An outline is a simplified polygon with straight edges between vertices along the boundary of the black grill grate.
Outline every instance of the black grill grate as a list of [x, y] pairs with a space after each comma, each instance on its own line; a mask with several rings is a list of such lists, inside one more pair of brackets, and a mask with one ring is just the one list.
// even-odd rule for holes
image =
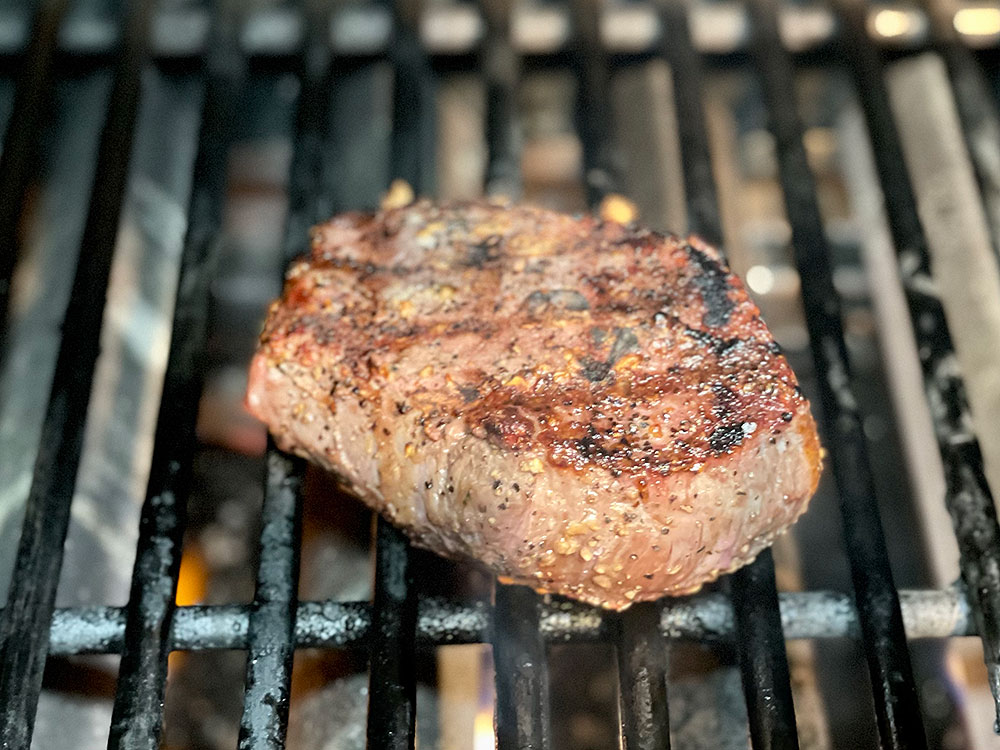
[[[754, 748], [798, 747], [784, 638], [853, 637], [864, 643], [881, 741], [886, 748], [926, 746], [905, 638], [982, 633], [992, 689], [1000, 686], [1000, 534], [976, 439], [965, 430], [967, 408], [961, 382], [938, 366], [953, 354], [940, 303], [906, 287], [925, 359], [923, 365], [948, 477], [948, 502], [961, 548], [964, 587], [942, 592], [897, 592], [890, 572], [858, 410], [848, 386], [848, 365], [825, 236], [792, 97], [794, 67], [782, 48], [774, 0], [750, 0], [751, 56], [765, 92], [802, 284], [806, 318], [821, 386], [825, 434], [839, 486], [856, 601], [827, 592], [777, 594], [770, 552], [732, 578], [732, 597], [713, 592], [674, 602], [637, 606], [623, 615], [603, 615], [579, 604], [549, 605], [528, 589], [497, 585], [493, 607], [424, 597], [404, 536], [384, 522], [378, 525], [374, 603], [298, 602], [297, 593], [301, 464], [269, 448], [256, 595], [252, 606], [174, 607], [186, 500], [190, 484], [208, 297], [226, 187], [226, 165], [249, 53], [239, 45], [240, 13], [217, 14], [204, 53], [206, 89], [168, 364], [128, 608], [53, 609], [102, 322], [103, 306], [125, 184], [153, 12], [152, 3], [123, 3], [116, 73], [79, 260], [8, 601], [0, 616], [0, 747], [27, 750], [48, 654], [122, 653], [110, 747], [159, 747], [167, 657], [171, 650], [244, 649], [249, 653], [240, 748], [283, 748], [295, 647], [369, 649], [371, 678], [368, 738], [370, 748], [414, 747], [416, 649], [432, 644], [493, 642], [497, 676], [497, 735], [499, 748], [549, 748], [547, 642], [613, 642], [617, 648], [623, 745], [631, 750], [670, 746], [666, 680], [670, 638], [736, 642]], [[304, 251], [306, 229], [325, 212], [322, 175], [328, 84], [340, 65], [322, 17], [312, 17], [295, 54], [279, 44], [272, 57], [296, 70], [301, 82], [290, 183], [290, 208], [284, 256], [287, 261]], [[921, 275], [929, 275], [928, 253], [881, 77], [881, 55], [864, 30], [866, 7], [844, 5], [839, 57], [852, 68], [874, 142], [892, 232], [899, 251], [918, 254]], [[44, 109], [64, 2], [42, 2], [38, 11], [0, 167], [1, 312], [6, 313], [29, 162]], [[664, 33], [656, 52], [672, 65], [690, 227], [716, 244], [722, 233], [701, 99], [701, 59], [690, 39], [687, 7], [679, 0], [665, 0], [659, 11]], [[391, 172], [424, 193], [433, 192], [433, 72], [407, 14], [396, 8], [387, 53], [395, 72]], [[611, 153], [608, 78], [614, 61], [601, 45], [597, 5], [581, 0], [573, 6], [570, 58], [581, 79], [580, 126], [590, 204], [621, 189]], [[519, 63], [508, 38], [508, 17], [488, 3], [486, 37], [478, 60], [487, 81], [487, 192], [519, 195], [519, 138], [514, 106]]]

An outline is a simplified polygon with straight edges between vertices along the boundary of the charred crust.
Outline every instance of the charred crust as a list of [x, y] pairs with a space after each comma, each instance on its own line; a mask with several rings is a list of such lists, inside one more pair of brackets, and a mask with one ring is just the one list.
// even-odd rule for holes
[[[312, 261], [303, 261], [290, 273], [282, 303], [272, 307], [261, 341], [274, 367], [286, 361], [297, 371], [306, 391], [352, 396], [367, 409], [384, 401], [389, 412], [420, 415], [404, 422], [432, 440], [440, 439], [453, 421], [462, 420], [474, 436], [506, 451], [538, 450], [550, 466], [577, 470], [596, 469], [637, 478], [700, 468], [708, 461], [739, 449], [757, 429], [765, 437], [803, 413], [804, 400], [791, 372], [739, 281], [701, 244], [584, 218], [575, 223], [566, 217], [536, 209], [476, 203], [437, 207], [422, 201], [403, 209], [341, 217], [315, 230]], [[405, 359], [416, 352], [421, 365], [408, 370]], [[572, 267], [558, 265], [565, 256], [572, 256]], [[450, 296], [434, 296], [447, 284]]]
[[716, 454], [720, 454], [728, 452], [743, 442], [745, 435], [743, 427], [741, 423], [730, 423], [718, 426], [713, 431], [709, 439], [712, 449]]
[[487, 416], [482, 423], [490, 441], [502, 448], [517, 450], [525, 448], [531, 443], [534, 432], [533, 422], [523, 416], [516, 407], [505, 407]]
[[736, 306], [730, 295], [731, 285], [731, 275], [717, 262], [701, 250], [685, 242], [684, 249], [699, 271], [694, 280], [700, 291], [704, 304], [703, 322], [706, 326], [713, 327], [723, 326], [727, 324]]

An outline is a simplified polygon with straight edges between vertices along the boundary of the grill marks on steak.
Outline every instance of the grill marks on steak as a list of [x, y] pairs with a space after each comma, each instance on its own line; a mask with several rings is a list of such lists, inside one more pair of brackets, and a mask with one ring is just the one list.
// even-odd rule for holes
[[311, 457], [337, 472], [364, 499], [402, 525], [418, 543], [445, 554], [480, 559], [500, 574], [610, 607], [692, 589], [749, 559], [803, 510], [819, 476], [819, 450], [813, 422], [792, 373], [742, 286], [710, 248], [694, 238], [683, 240], [588, 217], [574, 218], [539, 209], [481, 202], [441, 206], [421, 202], [372, 215], [346, 214], [314, 229], [312, 256], [291, 268], [282, 300], [272, 305], [251, 374], [248, 402], [286, 448]]

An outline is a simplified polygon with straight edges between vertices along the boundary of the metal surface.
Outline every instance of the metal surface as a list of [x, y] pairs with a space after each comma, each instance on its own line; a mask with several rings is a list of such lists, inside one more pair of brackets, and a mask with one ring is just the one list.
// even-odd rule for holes
[[14, 750], [28, 750], [48, 645], [49, 628], [61, 563], [77, 469], [80, 459], [87, 407], [98, 353], [105, 298], [139, 102], [147, 3], [134, 3], [123, 17], [124, 42], [116, 67], [115, 81], [108, 113], [99, 148], [98, 163], [71, 296], [66, 312], [63, 334], [25, 516], [12, 582], [0, 627], [0, 746]]
[[379, 517], [376, 538], [376, 578], [369, 643], [370, 666], [368, 730], [368, 747], [374, 750], [412, 750], [414, 744], [416, 685], [414, 655], [417, 613], [417, 599], [413, 590], [413, 569], [408, 542], [402, 532], [383, 519]]
[[619, 616], [616, 637], [619, 680], [619, 710], [622, 727], [622, 747], [626, 750], [666, 750], [670, 748], [670, 735], [667, 693], [667, 680], [669, 672], [668, 648], [659, 628], [660, 613], [657, 604], [640, 602]]
[[971, 419], [965, 393], [954, 362], [955, 357], [940, 300], [935, 293], [926, 238], [918, 216], [916, 200], [906, 168], [899, 136], [893, 121], [879, 53], [865, 39], [856, 6], [844, 5], [843, 56], [850, 64], [872, 137], [880, 146], [874, 151], [891, 232], [898, 254], [905, 291], [921, 357], [924, 382], [945, 471], [947, 492], [945, 497], [959, 545], [962, 576], [971, 596], [974, 617], [983, 640], [984, 655], [1000, 728], [1000, 535], [994, 501], [983, 472], [983, 461], [975, 435], [970, 432]]
[[753, 747], [794, 750], [799, 747], [796, 729], [788, 663], [780, 620], [773, 559], [770, 550], [764, 550], [754, 563], [739, 570], [731, 576], [730, 582], [737, 630], [740, 635], [737, 642]]
[[[256, 595], [248, 626], [246, 683], [239, 739], [239, 749], [269, 748], [276, 750], [284, 747], [288, 718], [297, 608], [301, 523], [301, 485], [304, 463], [280, 453], [270, 441], [268, 447], [266, 489], [263, 507]], [[301, 93], [299, 98], [294, 151], [289, 180], [289, 209], [283, 254], [287, 263], [300, 254], [308, 227], [320, 219], [321, 159], [325, 128], [326, 85], [330, 61], [329, 44], [314, 30], [324, 28], [319, 17], [308, 35], [301, 56]]]
[[174, 611], [186, 505], [195, 445], [195, 425], [201, 389], [201, 355], [206, 335], [208, 285], [212, 272], [225, 192], [228, 149], [243, 72], [243, 62], [232, 46], [231, 19], [219, 18], [216, 41], [206, 62], [208, 77], [189, 211], [189, 224], [182, 255], [170, 349], [157, 424], [150, 474], [140, 520], [140, 533], [127, 613], [125, 645], [122, 655], [109, 742], [111, 748], [159, 748], [171, 623]]
[[[784, 13], [772, 0], [752, 0], [749, 9], [734, 5], [736, 24], [713, 40], [705, 37], [704, 7], [692, 12], [679, 0], [643, 11], [660, 21], [658, 34], [629, 40], [626, 11], [591, 0], [577, 0], [549, 16], [565, 15], [565, 31], [534, 53], [557, 54], [580, 74], [577, 126], [590, 205], [620, 189], [609, 92], [613, 71], [632, 54], [656, 54], [671, 63], [690, 227], [716, 244], [722, 235], [704, 115], [700, 53], [730, 54], [751, 44], [772, 120], [826, 420], [826, 437], [840, 488], [856, 597], [825, 591], [777, 594], [769, 552], [731, 578], [731, 597], [716, 592], [635, 607], [620, 616], [512, 586], [497, 585], [495, 607], [422, 597], [407, 539], [383, 520], [378, 523], [374, 602], [297, 601], [300, 466], [270, 448], [255, 601], [252, 606], [173, 606], [200, 386], [198, 359], [205, 339], [206, 293], [224, 198], [226, 166], [247, 54], [301, 66], [284, 260], [305, 252], [308, 227], [330, 210], [325, 180], [330, 54], [388, 56], [395, 74], [389, 171], [426, 195], [434, 194], [434, 79], [427, 46], [450, 21], [448, 8], [433, 9], [439, 31], [419, 39], [410, 9], [381, 5], [351, 10], [358, 18], [311, 19], [299, 8], [269, 8], [210, 31], [204, 9], [169, 9], [155, 15], [149, 42], [154, 54], [176, 59], [206, 54], [207, 87], [170, 352], [129, 607], [52, 610], [102, 314], [102, 306], [135, 119], [143, 50], [141, 13], [130, 17], [128, 30], [66, 22], [54, 43], [57, 20], [21, 40], [0, 40], [12, 55], [32, 38], [23, 92], [44, 91], [46, 63], [54, 54], [107, 55], [125, 40], [101, 152], [80, 263], [8, 606], [0, 612], [0, 745], [27, 749], [46, 654], [123, 653], [110, 746], [154, 749], [159, 743], [167, 655], [172, 649], [240, 649], [248, 652], [240, 748], [283, 748], [294, 648], [368, 650], [370, 657], [369, 747], [402, 749], [414, 747], [416, 652], [440, 644], [492, 642], [497, 670], [497, 741], [501, 750], [550, 746], [547, 643], [612, 643], [617, 651], [622, 745], [629, 749], [670, 747], [666, 638], [734, 644], [739, 654], [753, 747], [798, 747], [784, 638], [850, 638], [860, 640], [868, 656], [881, 738], [885, 747], [919, 747], [925, 742], [904, 639], [983, 633], [992, 688], [1000, 687], [1000, 537], [975, 438], [968, 433], [966, 406], [937, 299], [925, 293], [929, 283], [927, 255], [881, 79], [881, 59], [863, 15], [854, 16], [847, 47], [868, 117], [920, 343], [949, 483], [948, 502], [962, 549], [966, 590], [896, 592], [889, 570], [856, 405], [853, 401], [827, 245], [791, 96], [794, 71], [781, 43], [814, 53], [830, 42], [833, 28], [803, 37], [778, 29]], [[492, 4], [482, 10], [487, 37], [478, 51], [475, 33], [447, 54], [467, 55], [486, 82], [487, 193], [517, 196], [521, 193], [518, 100], [521, 40], [516, 21]], [[11, 126], [2, 159], [15, 163], [0, 180], [0, 242], [12, 248], [34, 136]], [[39, 122], [44, 101], [21, 94], [16, 121]], [[0, 264], [0, 303], [5, 305], [9, 275]], [[360, 22], [367, 47], [344, 36]], [[45, 3], [42, 13], [57, 13], [58, 3]]]
[[[11, 276], [19, 253], [18, 228], [33, 164], [33, 156], [41, 128], [42, 117], [51, 91], [51, 72], [59, 26], [67, 0], [51, 0], [39, 3], [16, 97], [3, 142], [3, 150], [0, 156], [0, 332], [5, 331], [10, 295]], [[4, 352], [4, 336], [0, 334], [0, 357]]]
[[271, 449], [267, 464], [267, 483], [262, 514], [262, 525], [256, 595], [249, 618], [247, 643], [248, 659], [243, 713], [240, 726], [239, 746], [240, 750], [283, 748], [288, 719], [297, 599], [301, 513], [300, 482], [303, 467], [300, 462]]
[[[414, 654], [418, 601], [409, 546], [404, 534], [379, 517], [376, 538], [376, 571], [369, 653], [370, 671], [368, 729], [368, 747], [374, 750], [412, 750], [414, 744], [416, 685]], [[394, 70], [393, 114], [390, 164], [393, 177], [406, 180], [418, 195], [433, 192], [434, 146], [433, 78], [428, 62], [403, 9], [398, 4], [394, 9], [393, 40], [389, 51]]]
[[752, 46], [777, 147], [779, 169], [801, 283], [804, 311], [819, 382], [826, 438], [840, 495], [845, 537], [870, 674], [880, 737], [885, 748], [926, 747], [926, 741], [898, 599], [891, 571], [875, 495], [874, 484], [857, 403], [850, 389], [849, 368], [837, 294], [833, 285], [829, 247], [825, 237], [813, 180], [802, 140], [803, 133], [798, 114], [788, 99], [795, 90], [792, 63], [782, 46], [774, 0], [753, 0], [749, 3], [753, 41]]
[[[861, 639], [857, 612], [849, 596], [836, 591], [779, 593], [779, 606], [786, 639]], [[356, 649], [365, 647], [371, 626], [371, 605], [366, 602], [299, 602], [295, 627], [295, 641], [298, 648], [333, 648]], [[125, 609], [114, 607], [56, 609], [51, 628], [50, 654], [61, 656], [121, 652], [125, 635]], [[241, 605], [202, 605], [177, 608], [170, 636], [170, 650], [246, 649], [250, 609]], [[902, 590], [899, 595], [908, 639], [918, 639], [976, 635], [975, 625], [964, 593], [953, 590], [940, 591]], [[425, 596], [418, 604], [416, 635], [418, 646], [489, 642], [493, 616], [492, 610], [483, 604], [470, 605]], [[737, 626], [730, 598], [718, 592], [677, 600], [661, 611], [659, 628], [665, 637], [710, 643], [734, 641]], [[599, 610], [575, 603], [562, 601], [540, 605], [539, 629], [546, 643], [583, 643], [611, 641], [612, 631]]]
[[[737, 572], [732, 581], [733, 605], [742, 636], [737, 643], [753, 748], [797, 748], [798, 744], [788, 665], [771, 554], [767, 549], [749, 567]], [[685, 113], [678, 120], [690, 229], [720, 247], [723, 236], [718, 196], [715, 185], [702, 98], [702, 69], [691, 42], [685, 3], [681, 0], [671, 0], [663, 6], [662, 17], [665, 30], [661, 52], [673, 65], [675, 101], [678, 111]]]
[[550, 747], [549, 684], [546, 654], [539, 626], [538, 597], [530, 588], [497, 584], [493, 641], [494, 662], [496, 667], [496, 737], [498, 750], [546, 750]]

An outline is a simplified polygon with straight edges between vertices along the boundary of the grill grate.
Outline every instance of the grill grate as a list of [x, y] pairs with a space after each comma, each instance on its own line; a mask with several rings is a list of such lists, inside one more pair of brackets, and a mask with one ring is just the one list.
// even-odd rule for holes
[[803, 131], [794, 106], [788, 106], [788, 93], [795, 90], [790, 60], [782, 51], [775, 4], [770, 0], [750, 0], [753, 52], [760, 74], [779, 159], [779, 172], [792, 231], [792, 240], [801, 281], [806, 322], [819, 378], [822, 413], [834, 475], [840, 492], [843, 523], [860, 621], [872, 685], [880, 738], [885, 747], [926, 747], [926, 743], [900, 609], [875, 498], [874, 478], [867, 457], [861, 417], [849, 384], [849, 367], [836, 292], [833, 285], [830, 252], [823, 229], [814, 183], [802, 139]]
[[[613, 642], [618, 652], [622, 738], [626, 749], [670, 746], [666, 682], [671, 638], [736, 643], [754, 748], [798, 747], [785, 638], [860, 637], [868, 660], [880, 737], [885, 748], [926, 746], [905, 638], [982, 634], [992, 690], [1000, 688], [1000, 532], [975, 438], [966, 431], [967, 407], [961, 382], [941, 365], [954, 357], [940, 303], [907, 287], [911, 309], [920, 343], [928, 353], [922, 363], [948, 477], [948, 502], [961, 548], [964, 586], [941, 592], [896, 591], [889, 566], [858, 409], [848, 386], [848, 364], [826, 241], [797, 116], [787, 102], [793, 89], [794, 62], [782, 49], [775, 0], [749, 0], [751, 54], [765, 92], [803, 289], [806, 318], [820, 381], [827, 440], [840, 493], [856, 600], [828, 592], [777, 594], [770, 552], [732, 577], [731, 596], [709, 593], [607, 616], [577, 604], [548, 604], [526, 588], [497, 585], [493, 607], [424, 597], [405, 537], [385, 522], [378, 523], [374, 603], [298, 602], [297, 595], [301, 464], [269, 447], [256, 597], [252, 606], [174, 607], [200, 390], [199, 359], [205, 343], [208, 295], [226, 188], [226, 165], [249, 53], [240, 44], [241, 15], [217, 14], [205, 48], [206, 89], [168, 364], [128, 608], [53, 609], [99, 339], [105, 298], [139, 102], [141, 73], [155, 23], [152, 3], [123, 3], [116, 73], [80, 255], [7, 605], [0, 614], [0, 747], [28, 750], [47, 655], [122, 653], [110, 747], [158, 748], [169, 651], [241, 648], [249, 653], [239, 748], [283, 748], [295, 647], [369, 649], [371, 678], [368, 738], [370, 748], [414, 747], [416, 649], [431, 644], [493, 642], [497, 677], [497, 736], [499, 748], [549, 748], [547, 642]], [[322, 217], [327, 204], [321, 172], [329, 81], [340, 63], [324, 17], [312, 19], [296, 54], [277, 42], [273, 56], [284, 63], [293, 58], [301, 81], [284, 258], [303, 253], [307, 227]], [[844, 5], [840, 55], [851, 67], [873, 139], [892, 232], [899, 251], [918, 255], [921, 276], [930, 276], [927, 249], [881, 76], [881, 53], [866, 35], [864, 6]], [[64, 2], [40, 3], [0, 167], [0, 236], [5, 254], [0, 269], [0, 312], [5, 314], [29, 163], [42, 117]], [[701, 59], [690, 38], [688, 10], [680, 0], [668, 0], [658, 9], [664, 32], [656, 53], [671, 63], [691, 229], [718, 245], [722, 232], [701, 99]], [[395, 9], [388, 54], [395, 72], [391, 172], [424, 193], [433, 192], [433, 73], [412, 25], [400, 9]], [[609, 75], [614, 62], [601, 45], [597, 6], [582, 0], [573, 5], [571, 60], [581, 78], [580, 126], [590, 205], [620, 189], [610, 143]], [[487, 80], [487, 192], [520, 195], [516, 92], [519, 63], [510, 41], [509, 19], [490, 5], [479, 62]], [[954, 41], [951, 59], [967, 51]]]
[[[137, 4], [123, 19], [123, 44], [117, 65], [109, 112], [100, 142], [97, 166], [81, 247], [80, 258], [66, 315], [51, 393], [46, 412], [13, 578], [0, 627], [0, 746], [29, 747], [47, 649], [48, 623], [51, 618], [69, 519], [69, 510], [82, 448], [85, 420], [99, 347], [99, 338], [119, 215], [126, 184], [128, 159], [138, 110], [141, 66], [145, 47], [146, 6]], [[27, 85], [41, 83], [28, 76]]]

